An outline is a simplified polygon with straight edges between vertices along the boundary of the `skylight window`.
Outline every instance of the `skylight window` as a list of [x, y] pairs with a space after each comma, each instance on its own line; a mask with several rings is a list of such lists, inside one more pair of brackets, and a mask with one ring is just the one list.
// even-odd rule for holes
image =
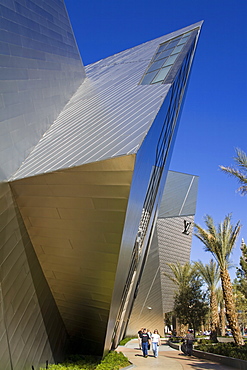
[[164, 43], [160, 45], [143, 77], [141, 83], [143, 85], [152, 84], [163, 83], [166, 77], [172, 68], [177, 58], [182, 51], [190, 36], [192, 31], [191, 32], [181, 35]]

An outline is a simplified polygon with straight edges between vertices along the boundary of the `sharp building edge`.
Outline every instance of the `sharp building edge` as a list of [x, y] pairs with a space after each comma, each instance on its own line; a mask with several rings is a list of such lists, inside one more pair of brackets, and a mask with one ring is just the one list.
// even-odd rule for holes
[[23, 370], [62, 361], [68, 350], [102, 355], [116, 346], [126, 333], [136, 333], [144, 321], [150, 326], [162, 326], [164, 313], [172, 308], [172, 287], [164, 277], [166, 264], [181, 255], [181, 262], [189, 260], [191, 236], [183, 232], [182, 226], [192, 222], [196, 203], [197, 177], [168, 171], [182, 105], [202, 22], [190, 26], [114, 55], [84, 68], [76, 43], [63, 0], [53, 0], [16, 2], [0, 0], [1, 38], [0, 65], [1, 132], [0, 139], [0, 231], [0, 361], [5, 370]]

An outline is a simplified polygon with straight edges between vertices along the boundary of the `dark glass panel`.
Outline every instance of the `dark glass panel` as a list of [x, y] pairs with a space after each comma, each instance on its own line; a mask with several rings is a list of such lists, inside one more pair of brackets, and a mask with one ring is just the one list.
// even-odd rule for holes
[[183, 44], [181, 45], [179, 45], [175, 47], [171, 54], [172, 56], [172, 54], [176, 54], [180, 52], [184, 46]]
[[170, 42], [168, 45], [167, 49], [169, 49], [175, 47], [180, 39], [179, 37], [178, 39], [176, 39]]
[[149, 68], [147, 73], [161, 68], [167, 59], [166, 57], [165, 59], [161, 59], [153, 63]]
[[156, 61], [160, 59], [162, 59], [168, 56], [169, 56], [172, 51], [172, 49], [168, 49], [170, 50], [166, 50], [161, 53], [157, 54], [155, 58], [155, 62]]
[[186, 43], [189, 37], [185, 37], [181, 38], [181, 39], [177, 45], [179, 46], [180, 45]]
[[169, 57], [164, 65], [164, 67], [170, 65], [172, 65], [175, 61], [178, 55], [179, 54], [174, 54], [176, 55], [172, 55]]
[[142, 84], [150, 84], [152, 80], [156, 75], [157, 74], [157, 70], [150, 73], [147, 73], [143, 79], [141, 83]]
[[162, 52], [163, 51], [167, 48], [168, 44], [169, 43], [164, 43], [166, 44], [161, 45], [159, 49], [158, 48], [158, 53]]
[[168, 66], [163, 68], [162, 68], [157, 75], [153, 80], [152, 83], [157, 83], [155, 82], [163, 81], [167, 75], [171, 67], [172, 66]]

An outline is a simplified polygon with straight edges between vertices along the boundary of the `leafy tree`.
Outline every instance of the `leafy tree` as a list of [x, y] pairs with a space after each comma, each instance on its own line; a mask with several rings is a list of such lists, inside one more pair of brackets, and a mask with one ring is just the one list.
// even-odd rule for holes
[[196, 332], [204, 321], [208, 312], [208, 304], [206, 298], [206, 293], [202, 291], [202, 283], [200, 279], [193, 277], [189, 284], [175, 294], [174, 311], [177, 317], [182, 324], [187, 325], [193, 328], [194, 332]]
[[[192, 278], [195, 277], [196, 273], [195, 271], [195, 267], [188, 262], [183, 265], [181, 263], [177, 262], [175, 263], [167, 263], [171, 270], [171, 273], [164, 273], [164, 275], [170, 279], [175, 285], [177, 289], [178, 292], [183, 291], [189, 284]], [[178, 329], [179, 335], [184, 335], [186, 330], [183, 323], [180, 321], [178, 317], [177, 316], [179, 323], [179, 327]]]
[[234, 340], [237, 345], [245, 345], [241, 334], [236, 312], [230, 276], [228, 270], [229, 262], [229, 258], [231, 254], [241, 227], [238, 221], [234, 227], [231, 223], [231, 215], [226, 216], [223, 222], [218, 225], [218, 228], [215, 227], [213, 219], [208, 214], [205, 218], [205, 223], [208, 229], [204, 229], [195, 223], [196, 232], [195, 235], [204, 245], [205, 250], [211, 252], [219, 266], [223, 296], [225, 303], [226, 315]]
[[242, 238], [241, 248], [242, 252], [242, 256], [240, 258], [240, 266], [241, 267], [237, 268], [236, 276], [237, 274], [237, 279], [236, 283], [238, 290], [243, 293], [246, 299], [247, 297], [247, 246]]
[[237, 285], [236, 282], [236, 278], [233, 285], [233, 287], [235, 302], [236, 309], [238, 313], [238, 320], [242, 329], [243, 330], [247, 325], [247, 299], [243, 293], [239, 290]]
[[237, 148], [236, 151], [237, 154], [235, 158], [234, 156], [234, 161], [235, 161], [238, 167], [239, 168], [220, 166], [221, 170], [231, 176], [234, 176], [239, 182], [241, 186], [237, 190], [243, 195], [247, 195], [247, 156], [245, 152], [240, 149]]
[[195, 266], [199, 274], [206, 284], [207, 285], [210, 298], [210, 328], [211, 326], [210, 335], [210, 339], [215, 342], [217, 342], [217, 337], [218, 315], [218, 304], [217, 299], [216, 288], [220, 278], [219, 269], [216, 263], [211, 259], [209, 263], [210, 264], [203, 264], [201, 261], [195, 262]]
[[168, 328], [170, 332], [172, 329], [172, 320], [173, 312], [168, 312], [166, 313], [165, 314], [165, 319], [164, 317], [165, 324]]

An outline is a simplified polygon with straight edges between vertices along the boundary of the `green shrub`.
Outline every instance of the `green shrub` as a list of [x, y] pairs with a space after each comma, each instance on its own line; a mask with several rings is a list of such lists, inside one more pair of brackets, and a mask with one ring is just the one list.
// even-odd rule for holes
[[122, 367], [126, 367], [131, 364], [130, 363], [128, 359], [124, 356], [122, 352], [118, 352], [112, 351], [113, 352], [109, 352], [102, 361], [96, 368], [96, 370], [118, 370], [122, 368]]
[[[49, 365], [48, 368], [50, 370], [95, 370], [96, 367], [100, 361], [101, 360], [97, 357], [90, 356], [72, 355], [73, 356], [69, 356], [69, 357], [64, 363], [55, 365], [56, 364]], [[39, 370], [46, 370], [43, 368]]]
[[231, 343], [219, 343], [211, 345], [209, 344], [198, 344], [200, 345], [193, 347], [196, 349], [202, 351], [216, 354], [224, 356], [236, 358], [240, 359], [245, 360], [247, 361], [247, 343], [243, 346], [238, 346], [233, 342], [229, 342]]
[[123, 339], [122, 339], [119, 344], [119, 345], [123, 346], [124, 345], [132, 339], [138, 339], [135, 337], [127, 337]]
[[[61, 364], [55, 365], [49, 365], [48, 368], [50, 370], [118, 370], [129, 365], [130, 363], [128, 359], [120, 352], [114, 352], [114, 351], [107, 354], [103, 360], [99, 364], [99, 360], [97, 357], [87, 356], [70, 356], [67, 361]], [[39, 370], [45, 370], [44, 368]]]
[[201, 338], [203, 339], [198, 339], [198, 344], [211, 344], [214, 342], [210, 339]]

